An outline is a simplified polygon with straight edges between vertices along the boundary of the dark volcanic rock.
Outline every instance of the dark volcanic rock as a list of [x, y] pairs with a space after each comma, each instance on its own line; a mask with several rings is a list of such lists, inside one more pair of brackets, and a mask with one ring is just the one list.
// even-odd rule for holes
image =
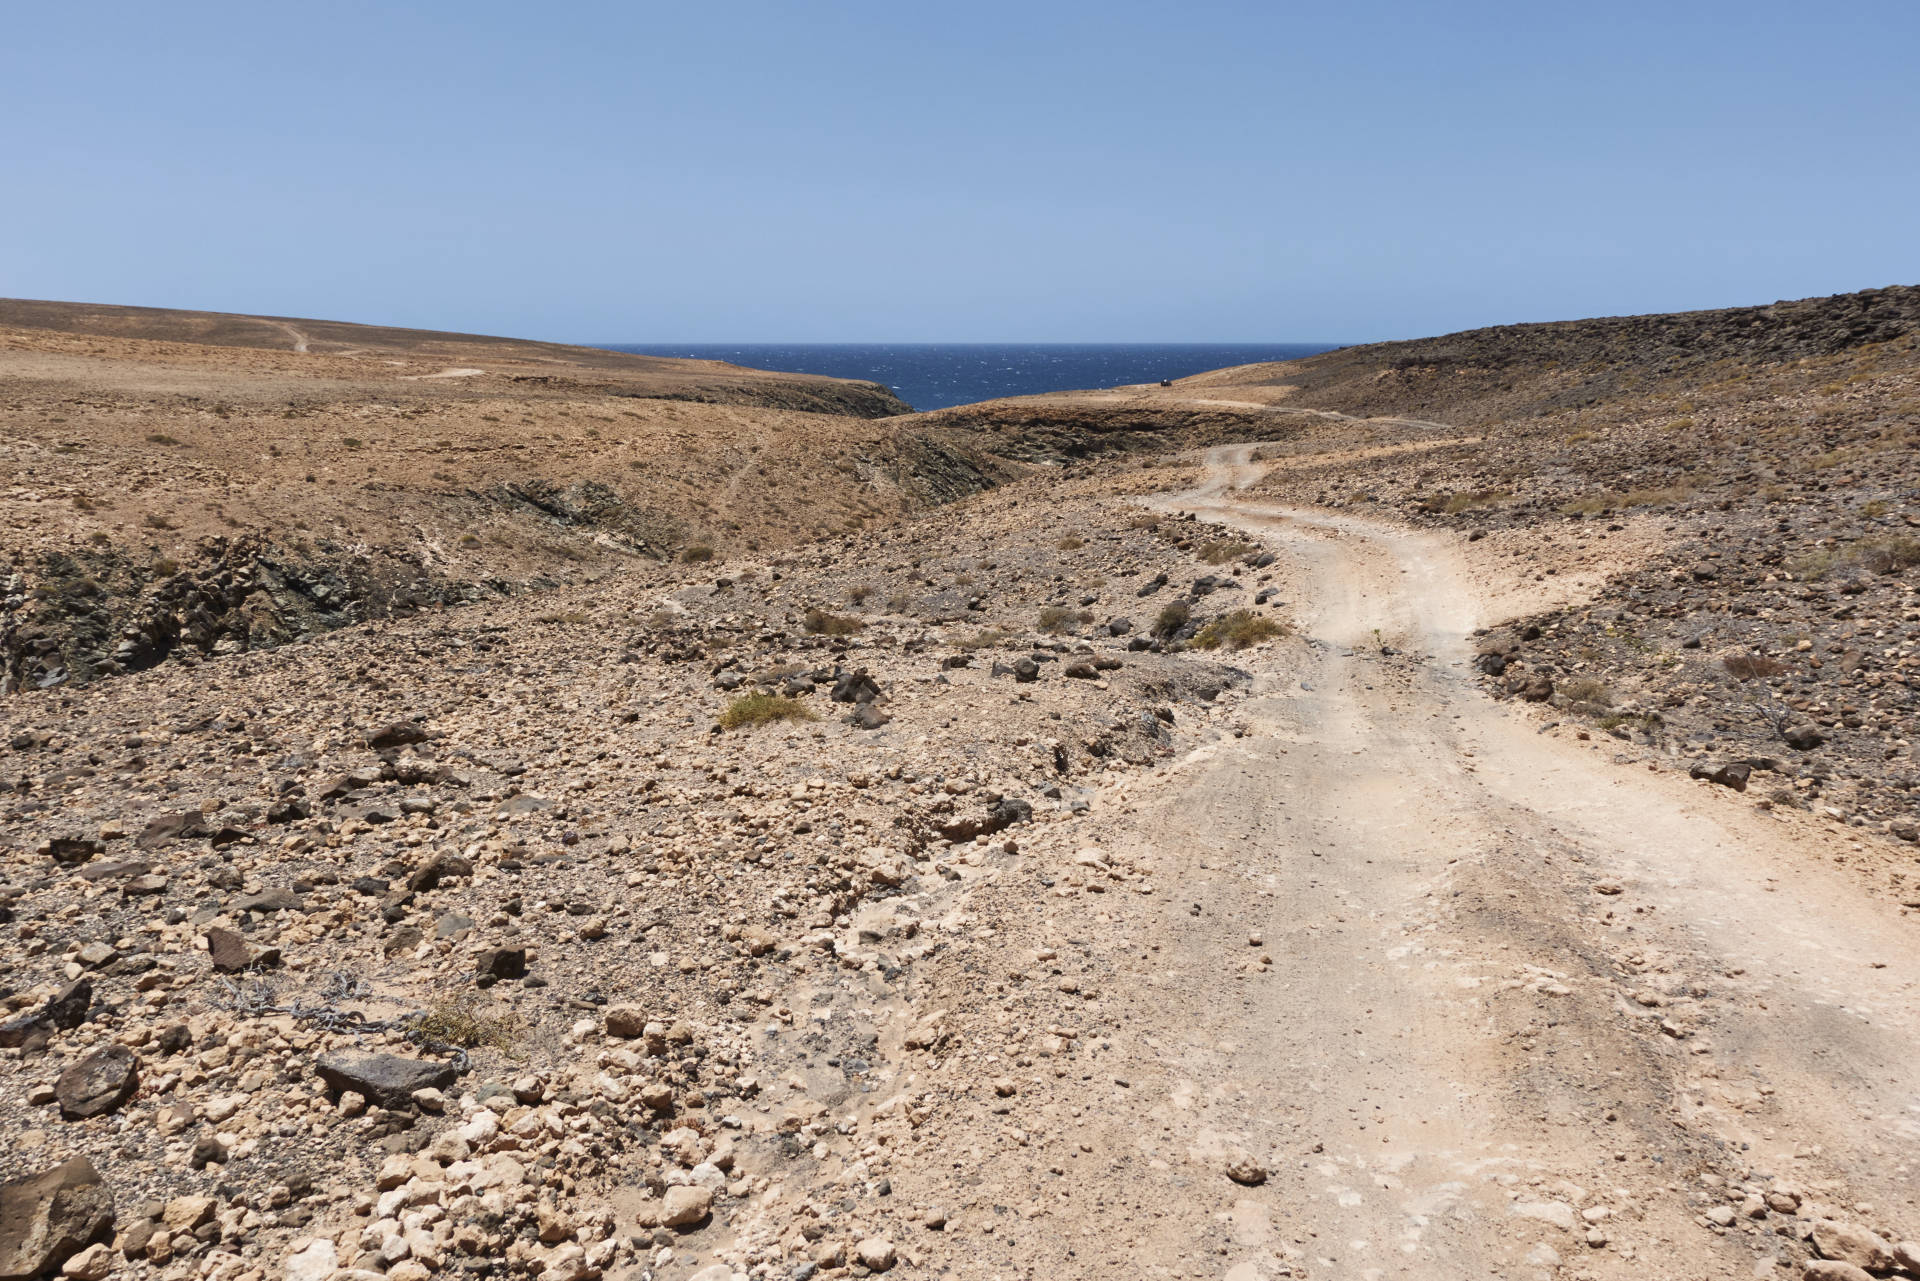
[[94, 1167], [85, 1157], [76, 1157], [61, 1166], [0, 1184], [0, 1280], [21, 1281], [52, 1275], [73, 1254], [108, 1235], [115, 1219], [112, 1194]]
[[1695, 779], [1702, 779], [1743, 792], [1746, 790], [1752, 770], [1751, 766], [1743, 762], [1737, 762], [1715, 768], [1704, 764], [1696, 764], [1689, 771], [1689, 776]]
[[428, 735], [424, 727], [412, 722], [401, 721], [388, 724], [369, 731], [366, 736], [366, 745], [376, 751], [382, 751], [427, 741]]
[[141, 850], [150, 850], [176, 840], [196, 838], [208, 835], [209, 831], [202, 816], [197, 813], [172, 813], [158, 816], [150, 821], [136, 839], [135, 843]]
[[1789, 746], [1801, 751], [1810, 751], [1822, 745], [1826, 739], [1819, 729], [1809, 724], [1800, 724], [1789, 727], [1783, 732], [1782, 736]]
[[315, 1063], [315, 1071], [337, 1095], [350, 1091], [359, 1093], [371, 1103], [390, 1110], [409, 1110], [412, 1106], [411, 1094], [418, 1090], [430, 1087], [447, 1088], [455, 1084], [456, 1074], [449, 1064], [386, 1054], [338, 1052], [321, 1056]]
[[116, 1045], [95, 1052], [67, 1069], [57, 1080], [55, 1089], [63, 1117], [69, 1120], [80, 1120], [114, 1111], [129, 1099], [138, 1085], [137, 1060], [130, 1049]]
[[91, 982], [84, 977], [69, 984], [53, 997], [44, 1010], [44, 1014], [55, 1027], [65, 1030], [76, 1028], [84, 1021], [92, 1002], [93, 990]]
[[497, 947], [482, 952], [476, 960], [475, 972], [480, 978], [492, 980], [523, 978], [526, 973], [526, 949], [522, 947]]
[[209, 957], [215, 970], [224, 973], [240, 972], [251, 967], [269, 967], [278, 963], [280, 956], [278, 949], [267, 949], [256, 953], [237, 932], [213, 927], [206, 934]]
[[71, 865], [83, 863], [103, 852], [105, 847], [101, 842], [85, 838], [69, 837], [56, 837], [47, 841], [47, 852], [58, 862]]

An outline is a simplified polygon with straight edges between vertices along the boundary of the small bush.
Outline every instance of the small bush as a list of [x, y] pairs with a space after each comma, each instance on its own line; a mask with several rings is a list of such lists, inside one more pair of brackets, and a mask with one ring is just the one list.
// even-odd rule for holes
[[364, 441], [359, 438], [349, 436], [343, 438], [342, 443], [345, 448], [349, 450], [357, 450], [363, 446]]
[[158, 557], [150, 564], [150, 571], [157, 577], [168, 577], [178, 572], [180, 568], [179, 561], [169, 557]]
[[1613, 700], [1613, 693], [1605, 683], [1597, 679], [1584, 677], [1570, 680], [1560, 684], [1559, 691], [1570, 704], [1583, 704], [1600, 708], [1611, 707]]
[[441, 1000], [415, 1019], [415, 1028], [429, 1040], [471, 1049], [484, 1046], [503, 1051], [511, 1049], [521, 1029], [519, 1015], [509, 1012], [497, 1017], [488, 1017], [478, 1011], [478, 998], [469, 995]]
[[1235, 539], [1209, 541], [1199, 546], [1194, 553], [1202, 562], [1212, 565], [1219, 565], [1241, 558], [1256, 549], [1253, 543]]
[[146, 438], [148, 442], [168, 446], [177, 445], [181, 443], [178, 439], [166, 433], [157, 432], [149, 434]]
[[1276, 619], [1245, 609], [1239, 609], [1209, 621], [1195, 636], [1194, 643], [1204, 649], [1215, 649], [1223, 646], [1235, 650], [1243, 650], [1268, 639], [1286, 634], [1287, 628]]
[[684, 563], [690, 564], [710, 562], [714, 559], [714, 550], [709, 544], [695, 544], [683, 549], [679, 559]]
[[973, 650], [998, 647], [1010, 638], [1010, 634], [998, 628], [986, 628], [966, 638], [953, 642], [958, 649]]
[[1172, 637], [1189, 623], [1191, 615], [1190, 608], [1185, 601], [1174, 601], [1163, 607], [1157, 616], [1152, 629], [1154, 635], [1164, 640]]
[[1042, 630], [1055, 634], [1062, 634], [1072, 631], [1075, 626], [1092, 622], [1094, 617], [1090, 612], [1074, 610], [1066, 607], [1056, 606], [1049, 606], [1041, 609], [1038, 616], [1038, 625]]
[[1854, 545], [1854, 551], [1859, 563], [1865, 568], [1875, 573], [1892, 573], [1920, 563], [1920, 541], [1910, 537], [1897, 536], [1892, 538], [1867, 540]]
[[1743, 682], [1780, 675], [1786, 670], [1786, 666], [1778, 660], [1759, 654], [1727, 655], [1722, 660], [1723, 668], [1738, 681]]
[[876, 589], [871, 584], [859, 584], [848, 588], [847, 593], [849, 601], [857, 607], [862, 605], [875, 594]]
[[812, 711], [802, 702], [785, 696], [765, 693], [754, 693], [732, 700], [721, 713], [719, 723], [727, 730], [764, 725], [777, 722], [805, 722], [817, 719]]
[[1077, 550], [1084, 547], [1085, 543], [1083, 539], [1074, 535], [1069, 535], [1060, 539], [1057, 545], [1058, 549], [1064, 551]]
[[170, 530], [175, 527], [166, 516], [155, 513], [150, 513], [143, 518], [143, 525], [147, 528], [158, 530]]
[[461, 533], [457, 541], [459, 546], [469, 548], [479, 546], [481, 541], [478, 535], [470, 532]]
[[1449, 495], [1439, 509], [1448, 514], [1453, 514], [1492, 506], [1511, 496], [1510, 491], [1500, 490], [1481, 490], [1472, 492], [1454, 493]]
[[807, 632], [820, 635], [843, 636], [855, 634], [864, 629], [864, 623], [859, 619], [836, 615], [814, 607], [804, 615], [804, 627]]

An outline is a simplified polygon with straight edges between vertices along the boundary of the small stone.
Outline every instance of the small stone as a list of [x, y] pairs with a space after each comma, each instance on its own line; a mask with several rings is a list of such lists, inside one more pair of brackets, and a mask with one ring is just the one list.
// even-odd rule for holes
[[1246, 1186], [1258, 1186], [1264, 1184], [1269, 1176], [1268, 1170], [1248, 1153], [1243, 1150], [1237, 1150], [1229, 1154], [1225, 1168], [1228, 1177], [1236, 1183]]
[[475, 972], [478, 977], [488, 980], [519, 979], [526, 975], [526, 947], [499, 947], [483, 951], [476, 960]]
[[605, 1031], [608, 1036], [629, 1039], [641, 1037], [645, 1032], [647, 1017], [641, 1007], [629, 1004], [610, 1006], [605, 1015]]
[[855, 1259], [871, 1271], [884, 1272], [891, 1269], [897, 1260], [896, 1248], [890, 1240], [882, 1237], [870, 1237], [859, 1242], [855, 1249]]
[[252, 952], [241, 935], [233, 931], [217, 927], [207, 930], [206, 937], [209, 958], [215, 971], [230, 973], [246, 970], [253, 960]]
[[1736, 1213], [1730, 1206], [1718, 1205], [1708, 1209], [1703, 1216], [1712, 1224], [1719, 1227], [1730, 1227], [1736, 1220]]
[[195, 1142], [189, 1152], [188, 1161], [190, 1167], [196, 1170], [201, 1170], [212, 1164], [225, 1164], [229, 1158], [228, 1149], [214, 1136], [203, 1136]]
[[663, 1200], [660, 1216], [661, 1225], [667, 1227], [689, 1226], [705, 1219], [710, 1214], [714, 1195], [710, 1188], [695, 1186], [675, 1186], [669, 1187]]
[[317, 1238], [290, 1254], [285, 1261], [285, 1281], [326, 1281], [338, 1268], [338, 1255], [334, 1242], [325, 1238]]
[[61, 1268], [62, 1275], [75, 1281], [102, 1281], [110, 1275], [113, 1269], [113, 1252], [106, 1243], [96, 1243], [74, 1255]]

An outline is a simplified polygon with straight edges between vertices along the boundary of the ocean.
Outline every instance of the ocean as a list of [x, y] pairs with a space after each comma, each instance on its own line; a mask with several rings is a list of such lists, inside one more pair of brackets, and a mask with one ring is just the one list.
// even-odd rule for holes
[[1333, 349], [1333, 344], [1270, 343], [1266, 344], [615, 344], [606, 349], [650, 355], [720, 360], [761, 369], [828, 375], [883, 383], [915, 409], [924, 411], [1002, 397], [1153, 382], [1233, 365], [1295, 359]]

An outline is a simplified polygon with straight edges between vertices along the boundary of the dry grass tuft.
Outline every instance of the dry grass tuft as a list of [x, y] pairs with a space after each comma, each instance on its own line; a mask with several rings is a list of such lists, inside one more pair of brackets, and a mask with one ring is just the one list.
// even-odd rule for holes
[[763, 693], [754, 693], [734, 699], [720, 714], [719, 723], [727, 730], [753, 727], [780, 722], [808, 722], [818, 718], [803, 702], [785, 696]]

